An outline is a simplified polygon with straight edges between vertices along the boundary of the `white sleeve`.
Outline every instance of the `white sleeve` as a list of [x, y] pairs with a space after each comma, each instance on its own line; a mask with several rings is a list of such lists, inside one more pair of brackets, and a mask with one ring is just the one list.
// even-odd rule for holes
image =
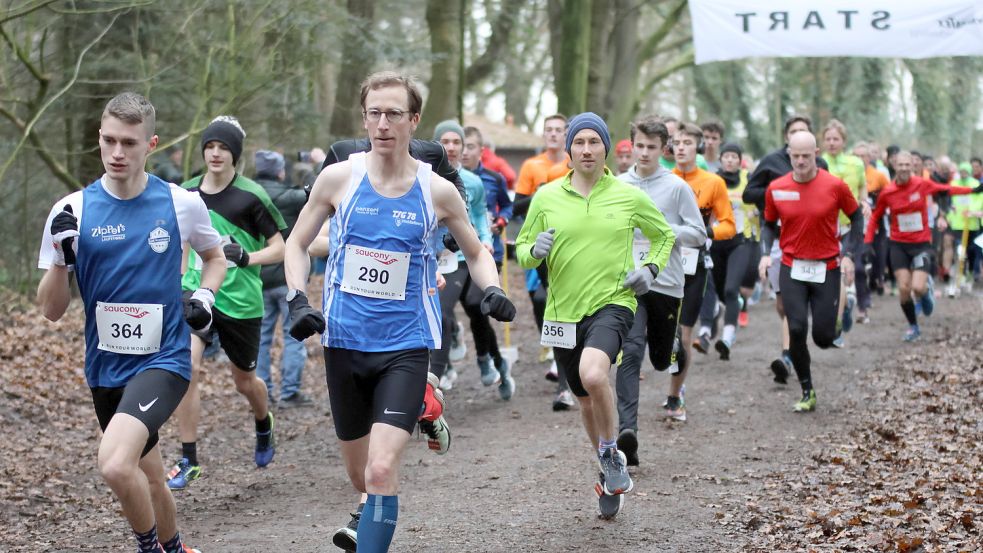
[[46, 270], [50, 268], [53, 263], [55, 253], [50, 228], [53, 219], [57, 214], [63, 210], [66, 205], [71, 205], [73, 212], [77, 219], [81, 222], [82, 218], [83, 197], [81, 191], [77, 191], [72, 193], [56, 202], [50, 211], [43, 229], [37, 268]]
[[222, 244], [222, 238], [212, 226], [208, 210], [198, 193], [186, 190], [174, 184], [170, 184], [181, 237], [181, 243], [188, 243], [195, 251], [199, 253]]

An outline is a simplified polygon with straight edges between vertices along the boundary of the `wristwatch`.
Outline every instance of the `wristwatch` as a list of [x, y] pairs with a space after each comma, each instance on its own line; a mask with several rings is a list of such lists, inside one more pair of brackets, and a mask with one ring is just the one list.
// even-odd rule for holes
[[290, 289], [287, 293], [285, 298], [287, 302], [291, 302], [299, 295], [306, 297], [306, 294], [302, 291], [298, 289]]

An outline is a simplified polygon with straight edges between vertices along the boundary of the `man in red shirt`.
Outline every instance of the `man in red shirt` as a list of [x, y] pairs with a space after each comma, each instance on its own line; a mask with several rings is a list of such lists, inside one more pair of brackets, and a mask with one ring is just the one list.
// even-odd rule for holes
[[909, 324], [909, 328], [903, 340], [910, 343], [920, 338], [920, 329], [917, 322], [916, 302], [927, 317], [934, 311], [934, 299], [930, 276], [934, 271], [934, 249], [932, 243], [932, 230], [928, 225], [929, 200], [934, 193], [945, 192], [955, 195], [983, 192], [983, 185], [973, 188], [944, 185], [914, 175], [913, 155], [909, 152], [899, 152], [895, 160], [895, 180], [882, 190], [877, 199], [864, 239], [866, 245], [865, 256], [872, 256], [872, 244], [876, 230], [876, 224], [885, 213], [889, 212], [890, 236], [888, 243], [888, 253], [897, 283], [901, 308]]
[[[811, 380], [811, 360], [807, 345], [810, 313], [813, 321], [813, 340], [822, 350], [831, 347], [836, 336], [836, 323], [841, 282], [840, 271], [854, 271], [853, 252], [860, 244], [863, 221], [862, 214], [849, 188], [842, 180], [817, 167], [816, 160], [818, 150], [815, 136], [808, 132], [800, 132], [790, 136], [788, 148], [793, 168], [792, 173], [774, 180], [766, 190], [762, 234], [763, 255], [758, 269], [763, 278], [772, 262], [769, 253], [778, 230], [776, 222], [781, 224], [780, 246], [782, 254], [779, 280], [790, 334], [790, 355], [804, 395], [792, 408], [797, 412], [814, 411], [816, 404], [816, 396]], [[851, 218], [851, 228], [841, 263], [838, 217], [841, 210]]]

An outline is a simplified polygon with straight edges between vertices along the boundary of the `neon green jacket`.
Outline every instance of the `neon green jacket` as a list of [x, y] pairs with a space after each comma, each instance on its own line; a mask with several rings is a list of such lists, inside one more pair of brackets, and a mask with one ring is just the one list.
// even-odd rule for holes
[[540, 187], [533, 198], [524, 224], [516, 240], [516, 251], [519, 263], [526, 269], [538, 266], [543, 261], [533, 257], [531, 251], [540, 232], [555, 228], [553, 247], [546, 258], [549, 274], [549, 283], [545, 319], [551, 321], [576, 323], [607, 305], [620, 305], [635, 311], [636, 303], [634, 292], [622, 286], [624, 279], [634, 268], [632, 249], [635, 228], [639, 229], [652, 243], [644, 264], [655, 264], [661, 272], [668, 261], [675, 237], [669, 225], [649, 196], [639, 189], [616, 178], [606, 168], [604, 174], [586, 198], [572, 188], [571, 174]]
[[[945, 215], [951, 229], [955, 231], [960, 231], [964, 229], [968, 220], [970, 231], [977, 231], [980, 227], [980, 219], [976, 217], [966, 217], [961, 214], [967, 211], [983, 211], [983, 194], [968, 194], [964, 195], [951, 195], [952, 209]], [[957, 178], [952, 181], [951, 185], [954, 186], [974, 188], [979, 182], [971, 177], [966, 179]]]
[[[863, 161], [858, 157], [851, 154], [842, 153], [835, 156], [828, 153], [823, 153], [822, 157], [827, 163], [829, 173], [839, 178], [845, 182], [853, 194], [854, 198], [859, 202], [861, 198], [859, 194], [860, 189], [866, 187], [866, 167]], [[849, 225], [851, 219], [841, 212], [839, 216], [839, 225]]]

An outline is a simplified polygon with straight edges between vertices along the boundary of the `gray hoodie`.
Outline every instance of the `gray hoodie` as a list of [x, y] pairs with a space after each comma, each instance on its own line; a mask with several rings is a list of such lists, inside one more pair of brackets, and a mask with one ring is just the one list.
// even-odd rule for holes
[[[618, 178], [641, 189], [647, 193], [662, 213], [675, 234], [676, 238], [667, 266], [658, 276], [653, 286], [653, 291], [673, 297], [682, 298], [685, 279], [682, 262], [681, 247], [700, 248], [705, 245], [707, 238], [706, 231], [701, 214], [697, 205], [695, 195], [689, 185], [683, 180], [659, 165], [653, 174], [644, 178], [640, 177], [633, 166]], [[645, 239], [636, 228], [636, 241]]]

